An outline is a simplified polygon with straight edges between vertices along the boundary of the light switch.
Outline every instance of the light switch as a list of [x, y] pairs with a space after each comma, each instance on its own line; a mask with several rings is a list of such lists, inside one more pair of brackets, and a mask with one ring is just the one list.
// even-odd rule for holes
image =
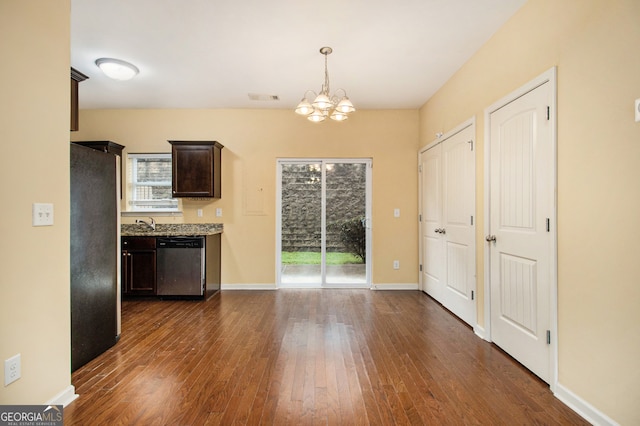
[[32, 226], [52, 226], [54, 223], [54, 213], [53, 204], [49, 203], [33, 203], [32, 210]]
[[396, 218], [400, 217], [400, 210], [401, 209], [397, 208], [395, 209], [394, 210], [394, 217]]
[[216, 217], [222, 217], [222, 208], [216, 208]]

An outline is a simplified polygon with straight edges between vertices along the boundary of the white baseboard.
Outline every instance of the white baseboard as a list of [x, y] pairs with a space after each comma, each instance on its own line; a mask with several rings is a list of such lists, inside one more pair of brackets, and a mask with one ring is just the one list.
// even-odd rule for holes
[[277, 290], [275, 284], [271, 283], [256, 283], [252, 284], [221, 284], [221, 290]]
[[619, 426], [619, 424], [581, 398], [559, 383], [557, 383], [554, 396], [589, 422], [594, 425], [601, 426]]
[[484, 328], [476, 324], [473, 328], [474, 334], [483, 340], [487, 340], [486, 337], [486, 332]]
[[390, 283], [386, 283], [384, 284], [376, 284], [372, 285], [371, 289], [374, 290], [419, 290], [419, 287], [417, 283], [400, 283], [396, 284]]
[[[221, 284], [221, 290], [277, 290], [278, 288], [287, 289], [292, 289], [299, 288], [297, 289], [312, 288], [319, 288], [317, 284], [310, 284], [307, 286], [304, 284], [298, 284], [292, 285], [282, 284], [279, 288], [273, 283], [262, 283], [258, 284]], [[371, 287], [367, 286], [360, 286], [346, 287], [341, 285], [333, 287], [322, 287], [325, 288], [370, 288], [373, 290], [419, 290], [418, 284], [409, 284], [405, 283], [393, 284], [388, 283], [386, 284], [375, 284]]]
[[79, 397], [79, 395], [75, 393], [75, 388], [73, 385], [69, 385], [66, 389], [56, 396], [50, 400], [44, 403], [47, 405], [62, 405], [65, 407]]

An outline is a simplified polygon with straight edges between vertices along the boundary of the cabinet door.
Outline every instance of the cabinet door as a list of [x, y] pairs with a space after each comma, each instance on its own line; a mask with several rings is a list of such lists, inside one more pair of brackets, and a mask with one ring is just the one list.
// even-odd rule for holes
[[204, 142], [170, 141], [172, 145], [172, 196], [177, 197], [204, 197], [221, 198], [221, 145], [215, 142]]
[[156, 250], [136, 250], [123, 252], [123, 281], [124, 293], [127, 295], [154, 295], [156, 290]]

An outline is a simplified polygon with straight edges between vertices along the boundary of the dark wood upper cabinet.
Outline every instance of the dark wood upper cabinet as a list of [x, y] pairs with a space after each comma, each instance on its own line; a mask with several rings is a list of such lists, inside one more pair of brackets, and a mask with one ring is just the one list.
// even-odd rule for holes
[[172, 197], [198, 197], [221, 198], [221, 151], [224, 146], [215, 141], [168, 141], [172, 146]]
[[73, 68], [71, 68], [71, 101], [70, 124], [70, 131], [77, 131], [79, 128], [79, 112], [78, 93], [78, 89], [79, 83], [89, 78], [89, 77], [76, 70]]

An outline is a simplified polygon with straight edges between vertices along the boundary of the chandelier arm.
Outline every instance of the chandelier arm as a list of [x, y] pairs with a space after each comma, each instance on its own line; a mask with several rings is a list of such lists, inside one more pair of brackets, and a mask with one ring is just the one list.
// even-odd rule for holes
[[[303, 98], [304, 99], [305, 99], [311, 102], [317, 97], [317, 94], [312, 90], [308, 90], [304, 93]], [[313, 96], [310, 98], [307, 97], [307, 96], [310, 92]]]
[[[341, 99], [347, 97], [347, 95], [346, 90], [342, 88], [338, 88], [334, 93], [334, 96], [339, 99]], [[343, 95], [341, 96], [338, 95], [341, 91]]]

